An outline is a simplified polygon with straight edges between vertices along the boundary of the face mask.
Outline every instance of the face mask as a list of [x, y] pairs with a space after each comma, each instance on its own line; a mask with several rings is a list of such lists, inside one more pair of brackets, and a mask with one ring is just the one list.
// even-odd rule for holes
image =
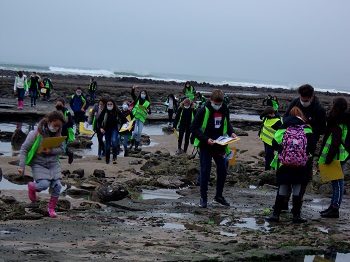
[[109, 111], [113, 109], [113, 104], [112, 106], [108, 105], [107, 107], [107, 111], [108, 109]]
[[304, 103], [301, 99], [300, 102], [303, 107], [307, 107], [311, 105], [311, 101], [305, 102]]
[[211, 105], [213, 108], [213, 109], [217, 111], [221, 108], [222, 104], [218, 105], [214, 104], [215, 103], [211, 103]]
[[122, 107], [123, 110], [126, 111], [128, 110], [128, 105], [127, 104], [123, 104]]
[[82, 94], [80, 93], [82, 92], [78, 91], [77, 90], [76, 95], [80, 96]]
[[186, 106], [184, 106], [185, 109], [189, 109], [190, 107], [190, 105]]
[[99, 111], [102, 111], [103, 110], [103, 106], [101, 105], [98, 106]]
[[61, 105], [56, 105], [56, 109], [59, 111], [61, 111], [63, 108], [63, 106]]
[[48, 127], [49, 131], [53, 133], [55, 133], [60, 129], [49, 124]]
[[140, 95], [141, 99], [145, 99], [146, 97], [146, 95], [144, 94], [142, 94]]

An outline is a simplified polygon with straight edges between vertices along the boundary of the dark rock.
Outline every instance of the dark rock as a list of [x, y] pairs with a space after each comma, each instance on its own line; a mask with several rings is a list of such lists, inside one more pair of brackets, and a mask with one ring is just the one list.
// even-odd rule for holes
[[19, 150], [21, 146], [24, 142], [26, 138], [26, 134], [20, 129], [19, 128], [15, 130], [11, 138], [11, 144], [14, 148], [15, 150]]
[[84, 176], [84, 169], [79, 169], [75, 170], [71, 173], [73, 174], [77, 174], [78, 176], [78, 178], [83, 178]]
[[91, 147], [93, 143], [90, 139], [90, 138], [79, 136], [76, 140], [70, 143], [69, 142], [69, 147], [74, 148], [87, 149], [91, 148]]
[[16, 173], [9, 173], [4, 175], [5, 178], [12, 183], [19, 185], [24, 185], [28, 184], [28, 183], [33, 181], [33, 178], [30, 176], [24, 175], [20, 175]]
[[17, 203], [19, 203], [14, 197], [10, 196], [2, 196], [1, 199], [4, 203], [11, 205]]
[[135, 165], [142, 164], [142, 160], [135, 159], [130, 161], [129, 160], [129, 165]]
[[87, 183], [82, 183], [80, 186], [80, 188], [88, 190], [94, 190], [98, 185]]
[[65, 199], [59, 199], [58, 203], [57, 204], [57, 211], [65, 211], [70, 210], [71, 206], [71, 205], [70, 201], [69, 201]]
[[129, 193], [126, 188], [122, 185], [118, 184], [114, 184], [110, 185], [104, 184], [106, 185], [102, 185], [96, 189], [96, 194], [100, 202], [104, 203], [105, 202], [113, 201], [117, 201], [122, 199], [126, 197]]
[[61, 172], [63, 176], [67, 176], [71, 173], [70, 172], [69, 170], [62, 170], [62, 172]]
[[97, 178], [105, 178], [106, 176], [105, 171], [103, 170], [95, 169], [93, 173], [93, 176]]
[[150, 140], [150, 136], [146, 135], [147, 134], [142, 134], [141, 137], [141, 145], [150, 145], [151, 141]]
[[78, 208], [80, 210], [85, 210], [96, 209], [100, 209], [102, 208], [100, 204], [92, 202], [82, 202]]
[[275, 185], [276, 185], [276, 171], [274, 170], [269, 170], [261, 173], [258, 177], [258, 184], [259, 186], [263, 186], [264, 184]]
[[83, 189], [75, 188], [71, 188], [66, 191], [68, 195], [79, 196], [84, 196], [92, 194], [90, 192], [90, 191]]
[[12, 134], [13, 134], [12, 132], [4, 131], [0, 131], [0, 141], [5, 142], [10, 142], [11, 140]]

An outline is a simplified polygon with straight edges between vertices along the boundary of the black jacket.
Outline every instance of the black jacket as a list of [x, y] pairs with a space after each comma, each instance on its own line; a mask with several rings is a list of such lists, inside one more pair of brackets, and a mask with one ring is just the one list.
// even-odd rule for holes
[[125, 117], [119, 109], [118, 107], [116, 110], [108, 110], [105, 108], [102, 112], [99, 118], [98, 117], [99, 126], [102, 128], [106, 131], [117, 130], [119, 131], [119, 126], [121, 123], [125, 123], [127, 121]]
[[67, 118], [65, 123], [63, 124], [62, 129], [62, 136], [67, 136], [68, 134], [68, 128], [73, 128], [74, 123], [73, 118], [69, 110], [65, 107], [61, 110], [61, 111], [64, 116], [65, 114], [63, 113], [67, 112], [66, 115]]
[[[210, 138], [214, 140], [223, 135], [224, 119], [225, 117], [227, 120], [227, 135], [232, 136], [233, 130], [230, 121], [229, 111], [227, 106], [223, 103], [222, 107], [216, 112], [211, 105], [211, 101], [208, 101], [203, 108], [199, 109], [195, 117], [191, 127], [191, 131], [195, 137], [197, 137], [200, 141], [200, 148], [205, 148], [210, 149], [211, 153], [222, 153], [225, 151], [225, 147], [216, 144], [212, 145], [208, 145], [207, 141]], [[215, 112], [221, 113], [223, 117], [219, 128], [215, 128], [214, 117]], [[204, 120], [206, 106], [210, 112], [206, 129], [205, 128], [204, 134], [201, 130], [202, 124]]]
[[[188, 129], [191, 127], [192, 119], [192, 114], [193, 116], [195, 114], [195, 110], [193, 106], [187, 109], [182, 106], [179, 107], [181, 108], [179, 108], [174, 121], [174, 128], [176, 128], [178, 124], [179, 126], [179, 128], [183, 128]], [[181, 115], [181, 120], [180, 118]]]
[[300, 98], [295, 98], [290, 104], [287, 110], [286, 111], [285, 116], [288, 116], [291, 109], [295, 106], [296, 106], [301, 109], [305, 116], [308, 120], [312, 128], [314, 136], [316, 141], [318, 141], [321, 134], [324, 134], [326, 127], [326, 114], [325, 110], [319, 102], [318, 98], [316, 97], [315, 96], [311, 104], [307, 107], [303, 107], [300, 102]]

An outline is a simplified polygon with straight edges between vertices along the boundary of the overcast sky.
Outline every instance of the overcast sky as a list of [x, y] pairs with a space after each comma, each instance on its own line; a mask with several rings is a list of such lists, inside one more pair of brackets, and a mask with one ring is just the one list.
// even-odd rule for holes
[[71, 67], [78, 67], [149, 73], [155, 72], [225, 77], [239, 81], [252, 81], [292, 83], [311, 83], [317, 86], [350, 88], [350, 27], [350, 0], [293, 0], [288, 1], [278, 0], [216, 0], [138, 0], [95, 0], [32, 0], [2, 0], [0, 4], [0, 62]]

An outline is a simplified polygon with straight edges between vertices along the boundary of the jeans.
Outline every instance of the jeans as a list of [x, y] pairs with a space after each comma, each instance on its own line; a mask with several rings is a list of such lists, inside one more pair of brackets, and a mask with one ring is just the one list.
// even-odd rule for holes
[[271, 168], [270, 163], [271, 165], [271, 163], [274, 158], [274, 151], [273, 147], [269, 145], [266, 143], [264, 143], [265, 159], [265, 170], [270, 170]]
[[335, 180], [331, 181], [332, 187], [332, 194], [331, 205], [334, 207], [339, 208], [341, 204], [343, 196], [344, 190], [344, 179], [338, 179], [340, 180]]
[[50, 187], [52, 190], [52, 191], [51, 195], [54, 197], [59, 197], [61, 189], [62, 189], [62, 185], [59, 179], [57, 180], [53, 180], [41, 179], [36, 181], [35, 182], [35, 187], [37, 192], [41, 192], [41, 191], [45, 190]]
[[135, 122], [135, 125], [134, 130], [132, 134], [133, 139], [137, 140], [136, 141], [136, 142], [140, 142], [141, 141], [141, 137], [142, 131], [144, 124], [141, 120], [137, 119]]
[[17, 93], [18, 101], [22, 101], [24, 100], [25, 92], [24, 88], [17, 88]]
[[36, 105], [37, 95], [38, 97], [38, 91], [36, 90], [30, 90], [29, 92], [31, 99], [31, 106]]
[[106, 130], [105, 135], [105, 149], [106, 159], [106, 163], [109, 163], [110, 159], [110, 149], [112, 145], [112, 149], [113, 159], [115, 159], [117, 158], [119, 141], [119, 136], [118, 131], [117, 129], [113, 129], [111, 130]]
[[179, 130], [178, 147], [178, 149], [181, 149], [182, 141], [185, 134], [184, 148], [184, 152], [186, 152], [189, 144], [190, 134], [191, 134], [190, 130], [190, 126], [188, 127], [180, 127]]
[[212, 161], [212, 157], [216, 163], [217, 169], [217, 173], [216, 196], [218, 197], [222, 197], [222, 195], [227, 173], [227, 167], [224, 155], [212, 155], [207, 148], [201, 148], [200, 151], [200, 193], [202, 199], [207, 200], [208, 182], [209, 184]]
[[121, 136], [123, 141], [123, 145], [124, 149], [126, 149], [128, 145], [128, 142], [130, 133], [126, 132], [123, 132]]

